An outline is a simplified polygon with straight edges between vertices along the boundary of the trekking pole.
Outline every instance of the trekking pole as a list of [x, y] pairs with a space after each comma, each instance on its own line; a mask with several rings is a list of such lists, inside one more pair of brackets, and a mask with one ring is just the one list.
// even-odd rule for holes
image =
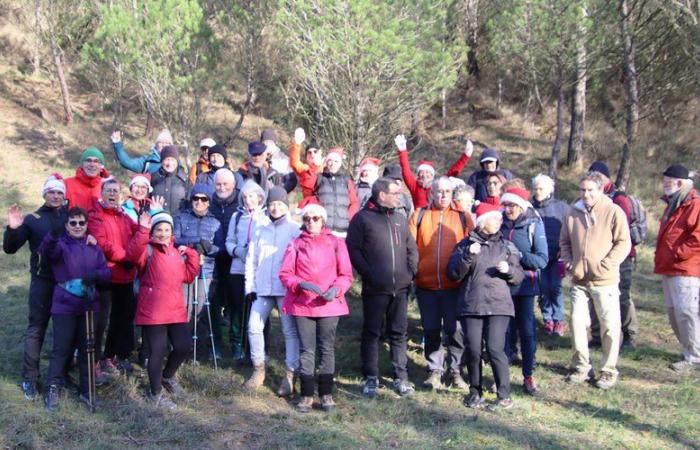
[[[198, 337], [197, 333], [198, 311], [198, 296], [197, 285], [199, 281], [199, 277], [195, 278], [194, 293], [194, 297], [192, 302], [193, 318], [194, 322], [193, 327], [193, 364], [196, 365], [197, 363], [197, 347]], [[188, 289], [188, 296], [189, 294], [189, 287]]]
[[243, 355], [247, 354], [246, 346], [247, 344], [247, 329], [246, 331], [247, 318], [250, 312], [250, 306], [247, 300], [244, 295], [243, 301], [244, 303], [243, 312], [241, 320], [241, 328], [240, 328], [242, 336], [241, 337], [241, 348]]
[[209, 336], [211, 344], [213, 358], [214, 362], [215, 370], [218, 371], [218, 365], [215, 346], [213, 330], [213, 326], [211, 318], [210, 304], [208, 295], [209, 293], [206, 282], [206, 277], [203, 270], [200, 270], [200, 274], [202, 278], [204, 293], [204, 307], [206, 308], [208, 321], [209, 325]]
[[95, 373], [95, 344], [94, 321], [94, 316], [92, 307], [86, 311], [86, 351], [88, 367], [88, 399], [90, 412], [94, 413], [95, 411], [96, 386]]

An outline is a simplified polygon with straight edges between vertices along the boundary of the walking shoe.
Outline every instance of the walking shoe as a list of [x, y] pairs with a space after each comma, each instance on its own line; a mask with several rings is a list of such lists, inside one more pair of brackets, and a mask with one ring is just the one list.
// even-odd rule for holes
[[544, 331], [546, 335], [550, 335], [554, 332], [555, 326], [555, 325], [554, 321], [550, 320], [545, 320], [544, 323]]
[[48, 411], [53, 412], [57, 410], [59, 405], [59, 399], [60, 391], [58, 385], [50, 385], [45, 395], [44, 399], [44, 403], [45, 407]]
[[37, 386], [36, 382], [30, 381], [23, 381], [21, 384], [21, 388], [23, 393], [26, 400], [32, 401], [36, 399], [38, 395]]
[[161, 392], [155, 395], [149, 392], [147, 399], [151, 404], [157, 408], [171, 410], [177, 410], [177, 405], [171, 400]]
[[235, 360], [240, 360], [245, 358], [245, 354], [243, 353], [241, 344], [239, 343], [234, 343], [232, 347], [232, 358]]
[[482, 408], [485, 404], [485, 400], [476, 392], [472, 392], [464, 399], [463, 403], [467, 408], [478, 409]]
[[321, 396], [321, 409], [326, 412], [328, 412], [332, 410], [336, 405], [333, 399], [332, 395], [328, 394], [326, 395]]
[[694, 370], [700, 370], [700, 363], [695, 363], [685, 360], [685, 359], [674, 363], [669, 366], [674, 371], [680, 373], [688, 373]]
[[565, 327], [565, 323], [562, 321], [555, 321], [554, 324], [553, 333], [561, 337], [565, 335], [566, 328]]
[[536, 395], [539, 391], [539, 389], [533, 377], [529, 376], [530, 377], [524, 377], [523, 386], [525, 393], [529, 394], [530, 395]]
[[393, 386], [396, 393], [402, 397], [408, 397], [413, 395], [415, 391], [414, 387], [409, 381], [396, 378], [393, 383]]
[[174, 375], [173, 377], [169, 378], [162, 377], [162, 386], [171, 394], [176, 397], [183, 397], [186, 393], [185, 391], [176, 380]]
[[463, 390], [465, 390], [469, 388], [468, 384], [463, 378], [459, 372], [460, 371], [452, 371], [450, 374], [450, 379], [452, 388]]
[[125, 375], [130, 376], [132, 375], [134, 370], [133, 366], [131, 362], [128, 358], [119, 358], [116, 363], [117, 368], [120, 373]]
[[442, 375], [439, 371], [432, 371], [429, 377], [423, 382], [423, 386], [430, 389], [435, 390], [441, 390], [445, 387], [441, 381]]
[[602, 343], [600, 339], [601, 338], [592, 338], [589, 342], [588, 344], [589, 348], [600, 348], [602, 347]]
[[510, 397], [505, 399], [499, 399], [494, 403], [493, 403], [487, 406], [490, 411], [496, 412], [498, 411], [511, 409], [513, 406], [513, 401]]
[[244, 384], [244, 388], [249, 391], [254, 391], [263, 385], [265, 378], [265, 364], [260, 364], [254, 366], [253, 372], [248, 380]]
[[89, 409], [95, 411], [93, 410], [97, 408], [98, 402], [96, 398], [94, 398], [92, 404], [89, 399], [89, 394], [85, 393], [81, 393], [78, 398], [79, 402], [80, 402], [86, 405]]
[[119, 370], [115, 364], [113, 358], [107, 358], [100, 361], [100, 368], [103, 373], [109, 376], [115, 376], [119, 375]]
[[303, 413], [307, 413], [311, 411], [312, 411], [313, 405], [313, 397], [309, 396], [301, 396], [296, 408], [298, 412]]
[[620, 349], [631, 350], [636, 348], [636, 343], [634, 337], [630, 336], [625, 336], [622, 341]]
[[100, 362], [97, 362], [94, 367], [95, 385], [98, 386], [102, 386], [108, 383], [109, 381], [109, 376], [103, 372], [102, 371], [100, 366], [101, 366]]
[[282, 379], [279, 387], [277, 391], [277, 396], [284, 397], [292, 395], [294, 390], [294, 370], [286, 370], [285, 375]]
[[599, 378], [596, 382], [596, 386], [602, 390], [606, 390], [610, 389], [616, 385], [618, 377], [618, 375], [607, 371], [603, 371]]
[[566, 381], [573, 384], [578, 384], [583, 383], [591, 379], [591, 371], [585, 372], [576, 370], [569, 373], [566, 377]]
[[375, 398], [378, 393], [378, 378], [374, 376], [368, 376], [365, 380], [363, 386], [362, 393], [369, 398]]

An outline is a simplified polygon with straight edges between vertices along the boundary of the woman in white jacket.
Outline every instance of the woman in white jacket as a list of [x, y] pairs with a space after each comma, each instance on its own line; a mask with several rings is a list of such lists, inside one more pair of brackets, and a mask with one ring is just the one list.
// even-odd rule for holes
[[227, 232], [225, 244], [228, 254], [232, 256], [229, 280], [231, 284], [232, 302], [228, 307], [230, 318], [230, 327], [229, 334], [234, 360], [241, 360], [245, 358], [247, 353], [243, 345], [243, 338], [246, 333], [248, 319], [245, 306], [245, 262], [249, 244], [254, 235], [256, 229], [269, 223], [264, 206], [265, 200], [265, 193], [261, 187], [252, 180], [248, 180], [243, 185], [240, 192], [240, 208], [232, 215]]
[[285, 251], [289, 243], [300, 234], [300, 225], [288, 219], [288, 201], [286, 191], [280, 187], [274, 187], [268, 192], [267, 207], [270, 223], [257, 228], [248, 248], [248, 253], [245, 263], [245, 283], [246, 301], [252, 302], [248, 328], [251, 356], [254, 368], [253, 375], [245, 382], [245, 387], [250, 390], [255, 390], [263, 384], [265, 376], [265, 355], [264, 326], [273, 307], [278, 309], [285, 339], [285, 357], [286, 373], [277, 392], [279, 396], [287, 396], [293, 393], [294, 372], [299, 368], [299, 342], [294, 318], [281, 312], [283, 300], [286, 292], [278, 276]]

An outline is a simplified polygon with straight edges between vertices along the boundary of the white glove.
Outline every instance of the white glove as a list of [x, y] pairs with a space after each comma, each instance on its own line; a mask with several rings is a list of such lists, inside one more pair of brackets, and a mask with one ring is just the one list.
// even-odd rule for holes
[[121, 132], [117, 130], [118, 131], [113, 131], [110, 136], [112, 143], [117, 143], [121, 141]]
[[404, 135], [400, 134], [395, 137], [395, 142], [396, 146], [399, 151], [406, 151], [406, 139]]
[[472, 254], [479, 254], [481, 249], [481, 244], [477, 243], [472, 243], [469, 247], [469, 252]]
[[504, 274], [508, 273], [509, 269], [509, 265], [508, 262], [504, 261], [502, 261], [498, 263], [496, 267], [499, 272]]
[[468, 140], [465, 147], [464, 152], [464, 153], [467, 157], [471, 157], [473, 153], [474, 148], [473, 147], [473, 142], [472, 144], [471, 140]]
[[305, 140], [306, 137], [305, 132], [303, 128], [297, 128], [294, 133], [294, 141], [297, 145], [301, 145]]

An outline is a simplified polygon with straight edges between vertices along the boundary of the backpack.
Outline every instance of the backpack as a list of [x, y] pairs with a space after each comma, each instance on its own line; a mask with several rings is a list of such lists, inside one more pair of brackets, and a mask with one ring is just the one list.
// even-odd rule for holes
[[[138, 297], [140, 285], [139, 274], [137, 270], [133, 283], [133, 292], [136, 297]], [[153, 252], [153, 249], [150, 243], [147, 246], [147, 255], [146, 264], [147, 266], [149, 262]]]
[[638, 198], [623, 191], [617, 191], [613, 196], [613, 198], [618, 195], [624, 195], [629, 199], [632, 207], [629, 227], [631, 241], [634, 247], [642, 243], [646, 240], [648, 228], [646, 212], [643, 206]]

